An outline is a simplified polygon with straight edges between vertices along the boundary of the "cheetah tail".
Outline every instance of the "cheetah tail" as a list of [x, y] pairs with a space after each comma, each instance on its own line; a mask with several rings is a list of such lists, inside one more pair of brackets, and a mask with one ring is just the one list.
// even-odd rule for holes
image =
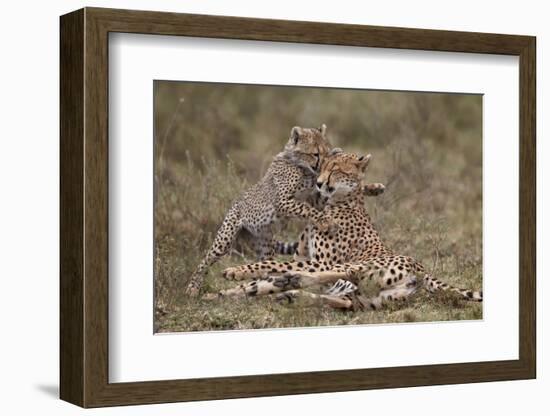
[[275, 243], [274, 250], [276, 254], [287, 255], [291, 255], [295, 254], [298, 247], [298, 242], [288, 242], [276, 241]]
[[451, 291], [457, 293], [467, 300], [478, 302], [483, 302], [483, 296], [482, 291], [475, 291], [468, 289], [461, 289], [440, 281], [428, 274], [425, 274], [423, 280], [424, 287], [428, 292], [433, 293], [437, 291]]

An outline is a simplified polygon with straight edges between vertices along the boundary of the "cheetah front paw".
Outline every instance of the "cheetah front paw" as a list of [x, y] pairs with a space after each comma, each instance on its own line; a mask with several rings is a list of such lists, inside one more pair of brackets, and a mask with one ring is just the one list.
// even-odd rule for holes
[[370, 183], [365, 185], [363, 189], [366, 196], [377, 196], [382, 194], [385, 190], [385, 185], [381, 183]]

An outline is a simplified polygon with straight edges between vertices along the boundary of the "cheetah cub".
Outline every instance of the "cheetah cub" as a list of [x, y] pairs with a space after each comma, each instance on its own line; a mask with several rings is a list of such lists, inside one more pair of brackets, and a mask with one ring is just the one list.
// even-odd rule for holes
[[244, 229], [250, 233], [252, 246], [260, 260], [271, 257], [277, 244], [273, 239], [272, 224], [285, 217], [296, 217], [308, 219], [324, 230], [331, 228], [331, 222], [323, 217], [322, 212], [316, 209], [306, 202], [312, 193], [322, 158], [330, 152], [331, 148], [326, 136], [326, 127], [324, 123], [320, 128], [306, 128], [295, 126], [291, 130], [289, 139], [282, 152], [276, 155], [263, 178], [237, 199], [227, 213], [219, 229], [211, 247], [191, 278], [186, 291], [191, 295], [198, 295], [207, 268], [229, 252], [239, 232]]

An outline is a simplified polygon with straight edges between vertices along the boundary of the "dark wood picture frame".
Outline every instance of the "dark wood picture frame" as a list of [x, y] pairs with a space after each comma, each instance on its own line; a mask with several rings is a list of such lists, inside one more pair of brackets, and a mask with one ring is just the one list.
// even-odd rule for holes
[[[536, 278], [535, 273], [536, 233], [535, 120], [536, 98], [535, 82], [536, 42], [535, 37], [321, 23], [91, 8], [86, 8], [62, 16], [60, 20], [60, 85], [61, 139], [60, 170], [60, 395], [63, 400], [85, 407], [89, 407], [344, 391], [368, 389], [525, 379], [536, 378]], [[108, 58], [108, 34], [116, 32], [287, 42], [511, 55], [519, 56], [520, 76], [520, 137], [518, 148], [520, 156], [519, 287], [519, 360], [298, 373], [123, 383], [108, 383]]]

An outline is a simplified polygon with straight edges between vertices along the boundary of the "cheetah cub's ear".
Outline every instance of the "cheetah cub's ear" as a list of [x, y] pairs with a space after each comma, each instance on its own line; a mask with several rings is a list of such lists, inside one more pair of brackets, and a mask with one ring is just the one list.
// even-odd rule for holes
[[336, 148], [332, 148], [329, 153], [329, 156], [332, 156], [338, 154], [343, 153], [343, 149], [342, 149], [338, 147], [334, 147]]
[[298, 126], [294, 126], [291, 130], [290, 137], [290, 139], [294, 145], [297, 145], [299, 139], [303, 132], [302, 133], [302, 128]]
[[357, 164], [361, 173], [365, 173], [366, 171], [366, 169], [369, 163], [371, 158], [371, 154], [369, 154], [365, 156], [360, 156], [358, 159]]
[[319, 129], [319, 130], [324, 138], [326, 137], [326, 133], [327, 127], [325, 124], [322, 124]]

